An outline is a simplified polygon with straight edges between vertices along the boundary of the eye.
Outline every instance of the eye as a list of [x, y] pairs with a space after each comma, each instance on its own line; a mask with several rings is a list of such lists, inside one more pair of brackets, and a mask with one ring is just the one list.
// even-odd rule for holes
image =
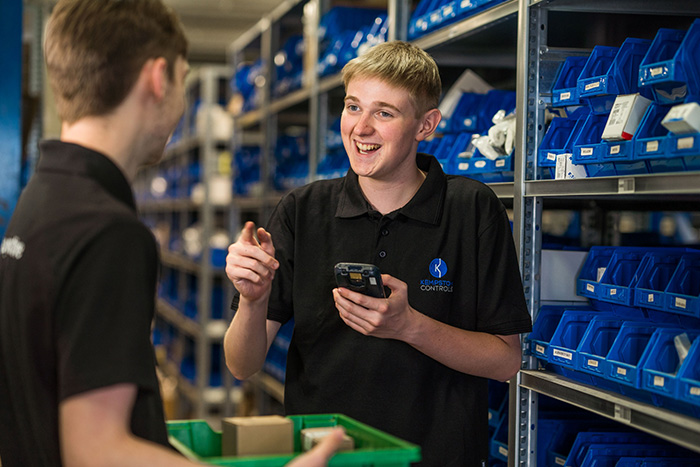
[[382, 118], [389, 118], [393, 117], [393, 114], [389, 113], [391, 112], [383, 111], [384, 110], [380, 111], [379, 110], [378, 115]]
[[351, 104], [346, 104], [346, 109], [349, 111], [354, 112], [359, 110], [359, 107], [355, 104], [353, 104], [349, 103]]

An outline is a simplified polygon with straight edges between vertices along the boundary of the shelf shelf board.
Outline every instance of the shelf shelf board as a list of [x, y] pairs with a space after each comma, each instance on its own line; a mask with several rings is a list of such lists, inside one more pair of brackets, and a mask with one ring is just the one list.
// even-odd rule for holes
[[492, 183], [488, 184], [488, 185], [500, 199], [510, 199], [514, 198], [514, 182], [503, 182], [501, 183]]
[[260, 123], [263, 118], [263, 112], [259, 109], [255, 109], [239, 115], [234, 116], [234, 121], [236, 125], [242, 128], [246, 128]]
[[588, 385], [579, 383], [547, 371], [529, 370], [521, 370], [521, 387], [546, 395], [651, 434], [700, 453], [700, 419], [694, 418], [675, 412], [640, 402], [616, 393]]
[[178, 309], [163, 299], [158, 299], [156, 311], [164, 319], [172, 324], [177, 328], [194, 338], [199, 338], [206, 337], [213, 341], [217, 342], [222, 341], [229, 324], [223, 319], [216, 319], [208, 320], [204, 327], [204, 332], [201, 331], [202, 327], [198, 322], [186, 316]]
[[342, 75], [340, 73], [326, 77], [320, 79], [319, 84], [319, 90], [321, 93], [330, 91], [337, 88], [343, 86]]
[[[505, 2], [484, 11], [475, 15], [414, 40], [413, 43], [424, 50], [428, 50], [445, 44], [453, 41], [474, 35], [492, 27], [510, 18], [515, 20], [519, 9], [518, 0], [506, 0]], [[514, 20], [514, 30], [516, 25]]]
[[180, 154], [186, 153], [198, 147], [208, 144], [224, 147], [229, 144], [229, 140], [225, 139], [215, 138], [209, 139], [202, 136], [189, 136], [181, 139], [166, 146], [165, 151], [164, 159], [172, 158]]
[[[196, 261], [182, 254], [171, 251], [165, 248], [161, 248], [160, 252], [161, 260], [164, 265], [180, 269], [195, 274], [201, 272], [202, 266], [199, 261]], [[220, 275], [224, 273], [224, 268], [211, 266], [212, 272], [216, 275]]]
[[666, 195], [670, 196], [679, 195], [700, 195], [700, 172], [688, 172], [684, 173], [639, 175], [588, 178], [564, 180], [548, 180], [528, 181], [524, 182], [524, 197], [612, 197], [633, 196], [642, 199], [646, 195], [656, 197]]
[[[225, 403], [227, 390], [223, 387], [214, 387], [208, 386], [200, 390], [197, 386], [187, 379], [180, 373], [176, 364], [171, 361], [166, 361], [165, 364], [161, 364], [160, 367], [166, 375], [177, 379], [178, 383], [178, 389], [191, 403], [196, 404], [203, 400], [205, 404], [212, 406], [219, 406]], [[234, 404], [241, 403], [243, 396], [242, 388], [235, 386], [230, 389], [229, 395], [230, 401]]]
[[305, 101], [308, 101], [311, 93], [309, 88], [303, 88], [291, 92], [281, 97], [274, 100], [270, 103], [270, 113], [275, 114], [292, 107]]
[[695, 15], [700, 13], [700, 5], [695, 2], [689, 2], [685, 0], [664, 0], [662, 8], [658, 0], [580, 0], [530, 0], [530, 7], [545, 7], [549, 9], [560, 11], [568, 11], [602, 13], [611, 13], [628, 14], [633, 11], [636, 14], [665, 15]]

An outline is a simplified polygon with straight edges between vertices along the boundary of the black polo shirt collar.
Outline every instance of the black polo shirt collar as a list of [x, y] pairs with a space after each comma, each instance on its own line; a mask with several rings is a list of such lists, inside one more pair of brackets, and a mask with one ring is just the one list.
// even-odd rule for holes
[[51, 172], [62, 173], [85, 177], [92, 179], [118, 200], [130, 207], [136, 213], [136, 206], [131, 187], [123, 173], [112, 160], [103, 154], [76, 144], [55, 140], [47, 140], [40, 143], [41, 156], [37, 164], [36, 172]]
[[[445, 175], [438, 161], [432, 156], [420, 153], [415, 156], [419, 168], [427, 173], [426, 178], [416, 194], [406, 205], [394, 213], [389, 214], [389, 218], [399, 214], [422, 222], [437, 225], [440, 221], [447, 185]], [[361, 191], [357, 174], [349, 169], [344, 181], [344, 189], [340, 195], [336, 212], [336, 217], [343, 218], [350, 218], [372, 213], [373, 210]], [[434, 193], [440, 193], [440, 196], [435, 196]]]

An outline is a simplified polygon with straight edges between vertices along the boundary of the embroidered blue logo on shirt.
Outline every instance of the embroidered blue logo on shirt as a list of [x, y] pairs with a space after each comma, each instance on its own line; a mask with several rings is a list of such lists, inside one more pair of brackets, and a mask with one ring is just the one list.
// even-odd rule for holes
[[443, 278], [447, 271], [447, 266], [445, 262], [440, 258], [436, 258], [431, 262], [429, 267], [429, 271], [432, 276], [436, 278]]

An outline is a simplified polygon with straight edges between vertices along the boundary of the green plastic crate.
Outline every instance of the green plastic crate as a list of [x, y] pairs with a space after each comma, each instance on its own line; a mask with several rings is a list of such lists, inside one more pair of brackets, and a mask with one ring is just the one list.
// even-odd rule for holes
[[283, 466], [301, 452], [300, 430], [307, 428], [342, 426], [355, 443], [355, 450], [336, 453], [329, 462], [328, 466], [377, 466], [394, 467], [407, 466], [421, 459], [420, 447], [400, 439], [341, 414], [321, 414], [288, 416], [294, 424], [295, 454], [236, 457], [221, 457], [221, 432], [213, 430], [205, 420], [171, 421], [167, 422], [170, 444], [181, 453], [192, 460], [210, 465], [226, 466], [257, 467], [276, 467]]

